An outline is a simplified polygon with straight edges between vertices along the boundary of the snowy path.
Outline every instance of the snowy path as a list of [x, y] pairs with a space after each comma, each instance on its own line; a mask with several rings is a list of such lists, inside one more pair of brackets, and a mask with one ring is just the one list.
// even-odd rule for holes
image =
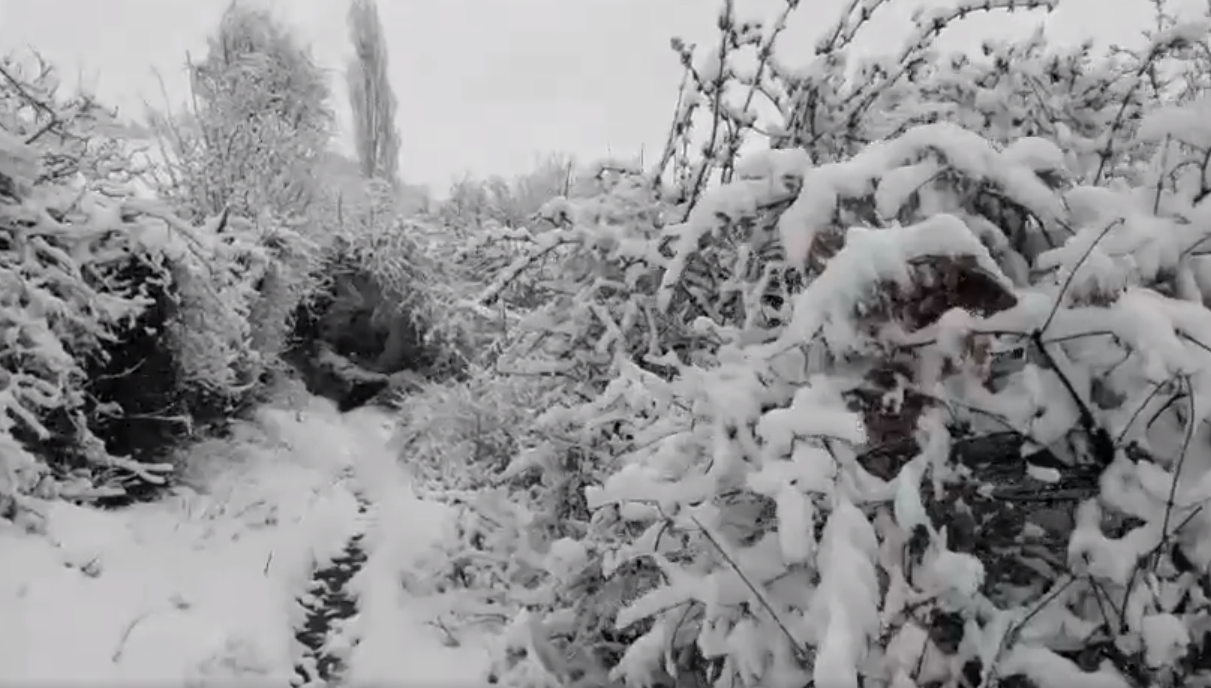
[[[233, 679], [258, 685], [289, 686], [304, 649], [294, 636], [307, 614], [296, 600], [305, 593], [314, 572], [331, 564], [358, 534], [368, 559], [346, 586], [356, 599], [358, 611], [328, 642], [325, 649], [345, 662], [344, 683], [351, 685], [467, 685], [481, 682], [488, 660], [483, 648], [446, 646], [444, 633], [430, 623], [433, 610], [414, 569], [442, 534], [449, 514], [444, 505], [418, 500], [388, 444], [387, 417], [366, 409], [343, 415], [317, 399], [304, 413], [265, 408], [229, 440], [213, 442], [191, 453], [191, 484], [198, 487], [156, 503], [107, 513], [60, 503], [46, 503], [47, 534], [30, 536], [8, 523], [0, 524], [0, 660], [0, 684], [82, 681], [153, 681], [184, 685], [230, 684]], [[359, 494], [370, 506], [359, 514]]]
[[370, 523], [364, 542], [369, 560], [350, 584], [359, 600], [359, 616], [350, 628], [352, 648], [346, 681], [352, 685], [399, 685], [402, 678], [409, 685], [471, 685], [481, 682], [490, 662], [485, 648], [446, 646], [443, 631], [431, 624], [432, 601], [424, 596], [421, 577], [413, 573], [418, 563], [442, 538], [451, 513], [445, 504], [417, 499], [407, 475], [388, 446], [390, 431], [381, 415], [371, 410], [359, 410], [346, 415], [347, 426], [368, 442], [368, 449], [359, 454], [361, 460], [356, 469], [362, 491], [370, 505]]
[[[328, 565], [313, 572], [307, 594], [298, 600], [305, 610], [305, 620], [300, 624], [296, 624], [296, 639], [303, 645], [302, 656], [295, 662], [296, 686], [310, 685], [317, 681], [327, 684], [340, 676], [348, 662], [348, 654], [340, 644], [331, 641], [346, 629], [346, 623], [357, 615], [358, 600], [349, 583], [363, 567], [367, 558], [362, 542], [365, 533], [359, 532], [348, 541], [343, 552]], [[365, 514], [368, 509], [364, 498], [359, 498], [359, 513]]]

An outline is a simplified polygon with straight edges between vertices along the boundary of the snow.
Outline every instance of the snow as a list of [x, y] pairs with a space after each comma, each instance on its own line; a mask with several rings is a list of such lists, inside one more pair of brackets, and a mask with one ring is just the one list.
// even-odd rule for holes
[[778, 354], [800, 342], [808, 341], [819, 331], [834, 351], [861, 350], [861, 338], [849, 314], [867, 292], [882, 282], [911, 283], [909, 266], [914, 259], [924, 256], [971, 256], [988, 275], [998, 279], [1007, 289], [1012, 287], [987, 250], [961, 220], [951, 215], [937, 215], [917, 224], [878, 230], [856, 227], [849, 229], [845, 247], [833, 257], [829, 267], [813, 284], [795, 297], [792, 322], [775, 342], [762, 348], [765, 355]]
[[[209, 685], [239, 680], [241, 684], [288, 686], [302, 649], [293, 637], [304, 612], [295, 599], [304, 592], [312, 572], [341, 552], [351, 536], [366, 530], [367, 566], [352, 582], [362, 612], [335, 643], [360, 641], [351, 653], [348, 672], [360, 682], [470, 683], [480, 679], [487, 667], [486, 651], [443, 646], [443, 632], [429, 624], [423, 592], [410, 594], [399, 581], [441, 536], [446, 506], [417, 499], [387, 440], [392, 422], [377, 411], [361, 411], [342, 417], [329, 403], [311, 399], [302, 409], [264, 408], [225, 440], [208, 442], [188, 452], [182, 487], [166, 500], [108, 512], [57, 502], [38, 503], [45, 520], [45, 534], [27, 533], [10, 523], [0, 523], [0, 617], [0, 684], [88, 681]], [[359, 515], [358, 494], [371, 502], [367, 515]]]
[[1185, 656], [1191, 641], [1190, 635], [1183, 621], [1173, 614], [1163, 613], [1147, 615], [1142, 621], [1142, 631], [1144, 643], [1146, 649], [1145, 660], [1149, 667], [1160, 667], [1175, 664]]
[[850, 502], [840, 498], [825, 527], [822, 539], [820, 556], [821, 582], [815, 598], [820, 609], [819, 650], [812, 677], [817, 685], [841, 688], [859, 686], [857, 667], [864, 657], [868, 639], [878, 631], [878, 584], [873, 558], [877, 545], [875, 532], [863, 514]]
[[[919, 30], [897, 60], [860, 60], [844, 51], [880, 0], [857, 0], [806, 71], [773, 62], [757, 89], [787, 115], [785, 128], [810, 149], [749, 152], [736, 169], [738, 180], [704, 189], [684, 219], [675, 194], [630, 164], [541, 207], [550, 228], [488, 230], [472, 247], [514, 260], [467, 306], [488, 317], [498, 305], [505, 328], [486, 350], [523, 359], [526, 373], [577, 371], [578, 386], [543, 395], [533, 418], [504, 422], [487, 404], [460, 405], [458, 421], [474, 421], [475, 460], [434, 449], [427, 459], [491, 485], [463, 503], [460, 528], [450, 507], [419, 496], [391, 440], [396, 421], [374, 411], [266, 408], [232, 438], [196, 449], [187, 465], [188, 488], [165, 501], [112, 513], [43, 502], [46, 532], [0, 529], [0, 616], [0, 682], [92, 681], [287, 685], [300, 658], [298, 602], [313, 573], [357, 538], [367, 560], [348, 583], [358, 613], [339, 623], [324, 650], [344, 660], [350, 685], [482, 685], [493, 655], [509, 686], [603, 685], [606, 661], [589, 650], [627, 649], [609, 677], [651, 686], [694, 663], [727, 682], [767, 686], [960, 685], [1023, 675], [1040, 686], [1167, 685], [1159, 671], [1205, 645], [1206, 593], [1194, 584], [1211, 560], [1211, 520], [1200, 512], [1210, 494], [1211, 284], [1205, 247], [1211, 216], [1204, 149], [1211, 148], [1207, 98], [1139, 111], [1117, 101], [1145, 95], [1138, 66], [1107, 71], [1075, 54], [1035, 55], [1028, 44], [990, 43], [993, 89], [972, 65], [938, 65], [925, 40], [958, 13], [1015, 5], [1014, 0], [972, 0], [916, 15]], [[453, 568], [446, 541], [478, 569], [448, 595], [517, 611], [502, 647], [489, 636], [455, 635], [443, 624], [434, 571]], [[696, 91], [684, 94], [679, 119], [716, 91], [744, 84], [731, 54], [760, 39], [758, 26], [736, 25], [728, 1], [722, 27], [739, 45], [697, 52]], [[972, 264], [1018, 305], [987, 317], [932, 298], [953, 277], [967, 296], [984, 297], [984, 280], [965, 280]], [[535, 284], [557, 293], [527, 314], [496, 297], [531, 267]], [[169, 223], [135, 230], [135, 240], [185, 254], [190, 236]], [[686, 152], [673, 165], [710, 179], [729, 143], [721, 140], [696, 161]], [[1205, 38], [1206, 25], [1183, 24], [1159, 33], [1150, 52]], [[27, 335], [51, 363], [70, 370], [72, 348], [38, 330]], [[117, 202], [86, 198], [79, 209], [94, 225], [120, 222]], [[1021, 454], [974, 442], [996, 424], [1022, 436]], [[1072, 661], [1074, 646], [1104, 644], [1102, 667]], [[917, 332], [895, 311], [935, 315], [935, 305], [952, 309]], [[1021, 580], [1005, 555], [1019, 548], [1039, 579]], [[728, 121], [746, 128], [757, 116], [723, 102]], [[511, 464], [491, 477], [481, 447]], [[112, 320], [133, 301], [96, 303]], [[481, 419], [510, 442], [482, 442]], [[264, 256], [237, 243], [213, 255]], [[1120, 675], [1127, 660], [1151, 673], [1142, 679]], [[130, 202], [155, 218], [165, 215], [145, 198]], [[1176, 575], [1179, 553], [1199, 570]], [[571, 498], [583, 483], [589, 515]], [[899, 131], [928, 114], [943, 121]], [[1101, 484], [1083, 478], [1096, 461]], [[583, 403], [574, 392], [605, 389]], [[480, 388], [459, 382], [459, 398]]]
[[348, 421], [375, 450], [362, 453], [358, 470], [366, 497], [370, 500], [373, 525], [364, 540], [369, 553], [367, 565], [350, 582], [360, 601], [361, 612], [351, 626], [352, 640], [360, 641], [352, 651], [348, 679], [353, 685], [381, 685], [398, 682], [401, 676], [418, 685], [469, 685], [481, 680], [488, 670], [490, 658], [484, 647], [446, 647], [440, 629], [425, 624], [437, 609], [421, 595], [409, 591], [421, 585], [414, 571], [426, 553], [439, 543], [453, 514], [448, 505], [417, 499], [408, 478], [388, 445], [392, 428], [383, 424], [379, 413], [359, 409]]

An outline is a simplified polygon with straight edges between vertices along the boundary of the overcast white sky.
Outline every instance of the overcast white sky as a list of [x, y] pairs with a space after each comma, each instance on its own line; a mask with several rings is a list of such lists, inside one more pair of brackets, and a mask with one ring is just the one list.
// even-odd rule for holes
[[[468, 172], [482, 174], [523, 172], [542, 152], [561, 151], [584, 157], [654, 151], [661, 146], [681, 73], [668, 43], [673, 34], [702, 43], [710, 40], [720, 0], [378, 0], [390, 51], [392, 83], [401, 102], [399, 124], [402, 135], [401, 169], [405, 179], [444, 192], [452, 177]], [[174, 102], [184, 97], [183, 63], [187, 50], [198, 56], [228, 0], [0, 0], [0, 53], [35, 47], [71, 77], [80, 74], [104, 99], [132, 115], [140, 114], [143, 97], [162, 102], [152, 68], [162, 71]], [[1131, 42], [1151, 21], [1147, 0], [1065, 0], [1048, 21], [1049, 33], [1064, 43], [1093, 35], [1101, 42]], [[343, 132], [346, 137], [342, 72], [349, 50], [344, 0], [269, 0], [311, 47], [318, 62], [333, 73]], [[817, 31], [834, 21], [845, 0], [804, 0], [783, 46], [792, 54], [808, 54]], [[972, 20], [946, 38], [951, 45], [976, 44], [983, 37], [1024, 31], [1039, 21], [1039, 13]], [[894, 9], [869, 37], [868, 48], [894, 48], [913, 6], [947, 0], [893, 0]], [[782, 0], [737, 0], [742, 13], [769, 14]]]

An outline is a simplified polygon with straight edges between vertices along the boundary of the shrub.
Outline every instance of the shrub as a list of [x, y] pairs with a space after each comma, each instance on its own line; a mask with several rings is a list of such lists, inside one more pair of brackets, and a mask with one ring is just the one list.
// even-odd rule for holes
[[253, 345], [267, 365], [275, 363], [287, 341], [295, 308], [312, 288], [311, 277], [321, 248], [329, 239], [337, 221], [332, 212], [333, 203], [323, 184], [321, 161], [330, 140], [333, 123], [326, 75], [315, 65], [307, 49], [271, 13], [234, 1], [225, 11], [203, 59], [189, 64], [192, 90], [189, 109], [179, 113], [149, 111], [149, 116], [156, 134], [160, 160], [150, 172], [155, 191], [185, 217], [196, 219], [226, 213], [250, 223], [256, 241], [272, 259], [249, 267], [260, 274], [252, 283], [257, 293], [246, 296], [253, 310], [249, 322]]
[[[629, 685], [984, 685], [1011, 680], [1043, 685], [1086, 680], [1114, 686], [1170, 684], [1203, 675], [1205, 606], [1198, 573], [1207, 566], [1201, 388], [1211, 329], [1203, 272], [1208, 138], [1196, 53], [1206, 49], [1207, 22], [1179, 23], [1163, 16], [1145, 48], [1131, 53], [1052, 52], [1035, 36], [1022, 43], [987, 46], [984, 57], [945, 59], [928, 48], [933, 35], [971, 11], [1013, 8], [1014, 2], [969, 4], [917, 15], [918, 31], [894, 59], [851, 65], [843, 50], [880, 4], [856, 6], [820, 42], [814, 64], [793, 70], [772, 55], [779, 28], [740, 22], [726, 1], [718, 49], [700, 59], [678, 44], [689, 75], [668, 151], [654, 173], [623, 169], [597, 197], [551, 205], [559, 224], [480, 295], [489, 304], [532, 265], [555, 266], [563, 285], [537, 305], [501, 360], [565, 378], [565, 400], [541, 414], [492, 488], [456, 498], [468, 507], [447, 573], [455, 583], [509, 591], [476, 593], [479, 606], [507, 618], [524, 608], [497, 679], [518, 685], [624, 682]], [[769, 150], [739, 156], [745, 136], [758, 130], [750, 101], [769, 95], [780, 114]], [[700, 108], [709, 125], [704, 156], [662, 176]], [[736, 60], [741, 49], [755, 49], [755, 71]]]
[[[245, 399], [255, 380], [257, 354], [248, 346], [249, 285], [271, 258], [250, 237], [246, 225], [225, 214], [193, 226], [159, 203], [141, 198], [133, 179], [137, 175], [121, 142], [100, 132], [115, 129], [109, 115], [88, 97], [59, 98], [54, 71], [43, 64], [33, 73], [9, 59], [0, 67], [0, 265], [4, 342], [0, 352], [0, 445], [0, 499], [8, 501], [31, 492], [82, 497], [122, 494], [128, 486], [163, 483], [170, 466], [152, 461], [163, 456], [164, 440], [190, 435], [193, 423], [224, 416]], [[103, 484], [99, 491], [82, 487], [82, 476]]]

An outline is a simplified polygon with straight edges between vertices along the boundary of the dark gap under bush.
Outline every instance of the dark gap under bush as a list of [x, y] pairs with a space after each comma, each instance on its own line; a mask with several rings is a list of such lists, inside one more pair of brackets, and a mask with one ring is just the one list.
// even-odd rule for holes
[[403, 310], [385, 319], [382, 314], [393, 297], [389, 291], [381, 287], [373, 275], [357, 266], [353, 258], [337, 253], [318, 268], [316, 283], [326, 285], [301, 303], [294, 311], [287, 350], [283, 357], [302, 377], [309, 392], [336, 401], [341, 412], [379, 401], [391, 385], [391, 376], [404, 371], [428, 372], [443, 358], [440, 347], [426, 342], [423, 330]]
[[[169, 325], [178, 311], [174, 287], [164, 281], [153, 266], [132, 260], [113, 275], [120, 282], [142, 284], [154, 303], [118, 334], [116, 340], [104, 346], [103, 355], [85, 356], [85, 411], [89, 426], [111, 455], [126, 457], [141, 463], [156, 463], [170, 459], [173, 453], [200, 437], [225, 437], [233, 420], [243, 416], [254, 400], [232, 398], [189, 386], [181, 375], [174, 348], [167, 339]], [[52, 430], [64, 430], [58, 441], [41, 442], [31, 441], [27, 445], [51, 459], [51, 465], [74, 468], [85, 464], [83, 457], [69, 455], [78, 450], [69, 416], [61, 412], [50, 419]], [[157, 498], [166, 486], [135, 480], [125, 487], [125, 495], [97, 499], [96, 506], [116, 507]], [[114, 403], [122, 409], [117, 415], [101, 412], [101, 408]]]

